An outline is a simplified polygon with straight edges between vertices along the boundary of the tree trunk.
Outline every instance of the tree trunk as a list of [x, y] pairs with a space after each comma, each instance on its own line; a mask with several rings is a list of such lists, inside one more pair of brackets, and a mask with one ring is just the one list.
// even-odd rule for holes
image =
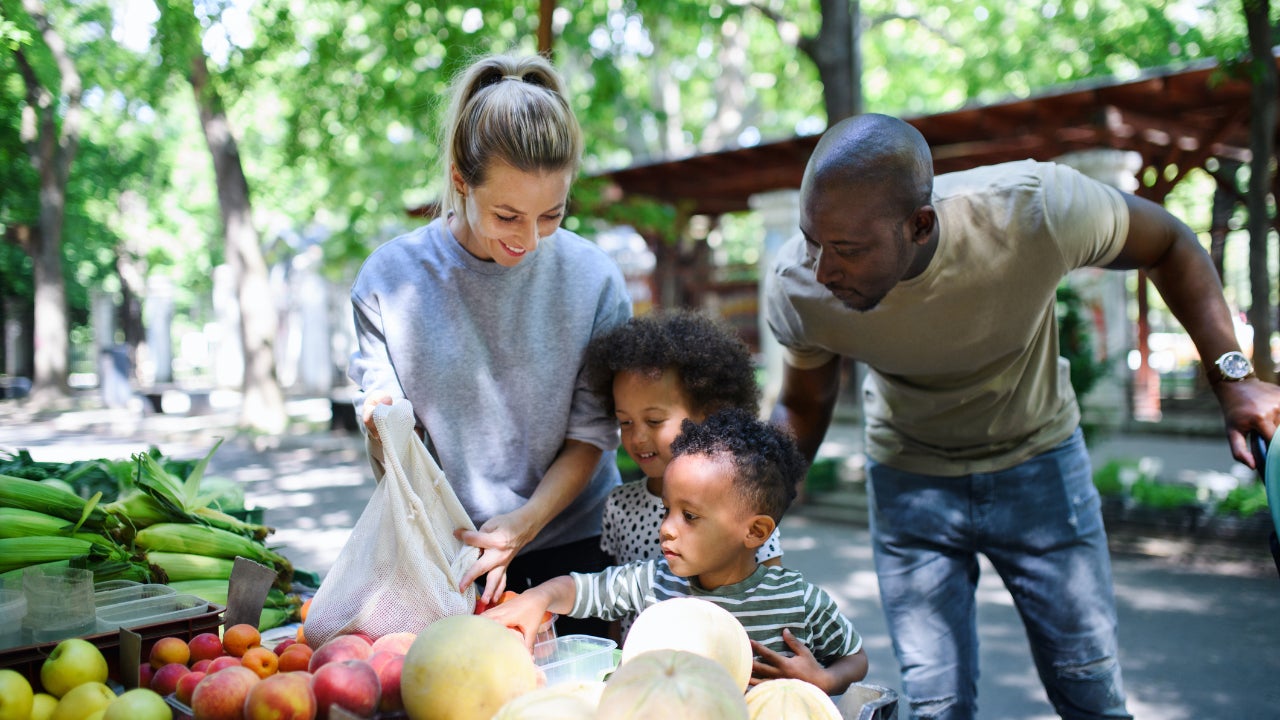
[[1252, 87], [1250, 105], [1250, 128], [1251, 168], [1247, 199], [1250, 257], [1251, 304], [1248, 313], [1249, 322], [1253, 329], [1253, 360], [1258, 377], [1274, 383], [1276, 375], [1270, 349], [1272, 331], [1269, 268], [1269, 232], [1271, 225], [1267, 207], [1268, 192], [1272, 185], [1270, 166], [1275, 150], [1274, 144], [1277, 116], [1277, 74], [1271, 51], [1270, 0], [1243, 0], [1252, 60], [1251, 65]]
[[745, 113], [748, 103], [746, 90], [748, 83], [744, 70], [748, 51], [745, 33], [740, 23], [733, 17], [722, 22], [718, 55], [720, 71], [714, 82], [716, 105], [714, 116], [707, 121], [699, 146], [703, 152], [715, 152], [734, 145], [745, 124]]
[[553, 59], [553, 18], [556, 7], [556, 0], [540, 0], [537, 36], [538, 53], [550, 60]]
[[1238, 173], [1241, 163], [1227, 158], [1218, 158], [1219, 168], [1213, 173], [1216, 183], [1212, 204], [1210, 235], [1211, 240], [1210, 254], [1221, 281], [1225, 280], [1225, 243], [1231, 217], [1239, 201], [1239, 194], [1236, 190]]
[[[40, 0], [23, 0], [23, 7], [35, 23], [57, 66], [60, 77], [58, 96], [42, 85], [21, 49], [13, 51], [27, 90], [27, 105], [23, 110], [23, 139], [39, 176], [39, 226], [25, 248], [34, 260], [34, 362], [31, 401], [37, 407], [55, 406], [69, 399], [69, 325], [61, 249], [68, 176], [77, 151], [82, 118], [81, 101], [82, 89], [81, 80], [60, 36], [53, 28]], [[63, 125], [58, 128], [59, 114]]]
[[235, 140], [219, 94], [210, 81], [204, 53], [195, 53], [191, 59], [190, 80], [198, 107], [201, 124], [213, 161], [228, 263], [234, 271], [240, 309], [242, 346], [244, 351], [243, 393], [239, 423], [243, 427], [268, 433], [280, 433], [287, 423], [283, 395], [276, 372], [274, 344], [278, 322], [275, 303], [272, 297], [266, 264], [261, 251], [258, 234], [253, 224], [249, 191]]
[[859, 40], [860, 3], [856, 0], [821, 0], [822, 26], [817, 36], [803, 38], [798, 46], [816, 64], [823, 87], [823, 92], [829, 126], [862, 111]]

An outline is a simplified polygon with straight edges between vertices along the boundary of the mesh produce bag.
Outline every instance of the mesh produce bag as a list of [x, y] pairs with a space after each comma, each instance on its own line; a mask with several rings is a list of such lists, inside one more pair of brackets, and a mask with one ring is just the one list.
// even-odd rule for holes
[[475, 528], [431, 454], [414, 431], [414, 417], [410, 401], [400, 399], [391, 405], [378, 405], [372, 415], [382, 445], [384, 473], [335, 562], [314, 596], [303, 630], [313, 648], [338, 635], [361, 632], [375, 638], [395, 632], [420, 632], [425, 626], [444, 616], [473, 613], [476, 593], [471, 585], [464, 594], [457, 589], [463, 575], [479, 557], [479, 550], [454, 538], [455, 528]]

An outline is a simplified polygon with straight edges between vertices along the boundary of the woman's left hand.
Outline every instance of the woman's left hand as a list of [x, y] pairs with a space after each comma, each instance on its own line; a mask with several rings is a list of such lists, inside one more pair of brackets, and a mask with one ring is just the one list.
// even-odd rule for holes
[[493, 516], [477, 530], [455, 529], [455, 537], [469, 545], [481, 549], [481, 555], [464, 576], [460, 588], [460, 592], [481, 577], [485, 576], [484, 591], [480, 600], [489, 605], [506, 589], [506, 571], [511, 562], [528, 541], [524, 537], [521, 524], [513, 513]]

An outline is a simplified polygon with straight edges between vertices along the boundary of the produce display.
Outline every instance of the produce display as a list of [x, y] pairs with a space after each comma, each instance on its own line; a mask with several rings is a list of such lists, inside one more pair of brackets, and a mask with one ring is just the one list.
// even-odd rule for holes
[[203, 476], [219, 440], [204, 458], [187, 462], [165, 457], [154, 448], [125, 460], [101, 459], [71, 463], [37, 462], [24, 450], [0, 458], [0, 573], [19, 571], [34, 565], [61, 562], [92, 570], [94, 583], [122, 580], [143, 583], [169, 583], [179, 592], [225, 606], [234, 558], [243, 556], [277, 570], [277, 581], [263, 609], [259, 629], [268, 629], [297, 619], [303, 596], [292, 592], [294, 571], [289, 561], [264, 543], [274, 529], [239, 517], [245, 514], [243, 490], [231, 482]]

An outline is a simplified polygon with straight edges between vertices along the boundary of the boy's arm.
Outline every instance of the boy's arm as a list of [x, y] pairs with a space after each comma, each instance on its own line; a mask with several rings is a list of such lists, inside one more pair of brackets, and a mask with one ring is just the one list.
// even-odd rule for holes
[[803, 680], [816, 686], [829, 695], [839, 695], [846, 691], [849, 685], [864, 678], [868, 669], [867, 657], [862, 649], [841, 658], [825, 668], [818, 662], [809, 648], [799, 641], [789, 629], [783, 629], [783, 639], [794, 655], [789, 657], [773, 651], [757, 641], [751, 641], [752, 649], [756, 656], [750, 683], [755, 686], [764, 680], [776, 678], [791, 678]]
[[510, 628], [518, 630], [524, 637], [527, 646], [532, 648], [539, 629], [547, 612], [563, 615], [572, 611], [576, 596], [575, 586], [571, 576], [559, 576], [526, 590], [498, 605], [492, 607], [481, 614]]

